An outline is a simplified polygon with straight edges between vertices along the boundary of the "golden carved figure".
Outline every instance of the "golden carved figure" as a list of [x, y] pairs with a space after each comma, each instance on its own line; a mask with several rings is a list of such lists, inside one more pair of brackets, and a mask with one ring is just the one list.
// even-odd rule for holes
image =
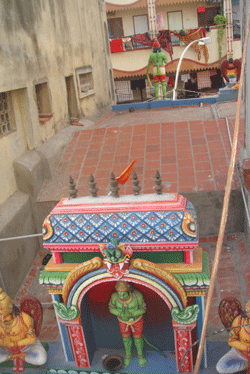
[[240, 314], [235, 318], [233, 320], [232, 324], [232, 328], [229, 332], [229, 336], [228, 343], [231, 348], [231, 350], [224, 355], [219, 361], [216, 367], [217, 371], [222, 374], [230, 373], [234, 373], [248, 369], [249, 365], [250, 357], [250, 325], [249, 327], [250, 319], [250, 299], [245, 306], [245, 312]]
[[47, 355], [45, 350], [39, 340], [37, 339], [35, 329], [34, 322], [30, 315], [18, 309], [13, 303], [9, 296], [0, 288], [0, 363], [12, 359], [15, 365], [21, 366], [17, 370], [17, 372], [21, 372], [24, 370], [22, 360], [34, 365], [43, 365], [47, 359]]

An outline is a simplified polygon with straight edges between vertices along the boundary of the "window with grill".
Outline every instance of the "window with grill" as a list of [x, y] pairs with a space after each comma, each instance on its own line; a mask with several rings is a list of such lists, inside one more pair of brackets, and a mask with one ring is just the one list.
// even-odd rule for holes
[[214, 18], [220, 11], [220, 7], [212, 7], [208, 8], [205, 8], [205, 12], [198, 12], [198, 23], [199, 27], [206, 27], [213, 26], [214, 24]]
[[9, 133], [13, 130], [15, 129], [14, 126], [13, 121], [11, 121], [10, 109], [10, 94], [5, 92], [1, 93], [0, 94], [0, 136]]
[[[182, 11], [173, 11], [167, 13], [168, 17], [168, 20], [169, 30], [174, 30], [178, 31], [182, 29], [183, 27]], [[171, 41], [172, 45], [181, 45], [180, 40], [177, 36], [172, 33], [171, 34]]]
[[76, 69], [76, 75], [78, 84], [79, 96], [81, 98], [91, 95], [95, 93], [94, 88], [92, 71], [92, 67], [91, 66], [87, 66], [82, 68]]
[[123, 37], [124, 37], [123, 26], [122, 22], [122, 18], [114, 18], [106, 20], [108, 21], [108, 25], [109, 39], [119, 39]]

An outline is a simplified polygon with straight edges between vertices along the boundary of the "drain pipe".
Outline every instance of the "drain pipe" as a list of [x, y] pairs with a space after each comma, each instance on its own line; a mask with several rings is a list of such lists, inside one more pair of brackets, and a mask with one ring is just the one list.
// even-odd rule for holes
[[[236, 168], [237, 174], [240, 184], [241, 191], [244, 204], [247, 218], [249, 227], [250, 227], [250, 218], [247, 201], [246, 197], [244, 184], [242, 179], [242, 175], [239, 164], [238, 162], [236, 165]], [[232, 149], [232, 140], [229, 127], [228, 118], [226, 117], [221, 117], [220, 115], [217, 107], [215, 103], [215, 107], [217, 115], [219, 119], [225, 119], [226, 121], [227, 130], [230, 144], [230, 145]]]

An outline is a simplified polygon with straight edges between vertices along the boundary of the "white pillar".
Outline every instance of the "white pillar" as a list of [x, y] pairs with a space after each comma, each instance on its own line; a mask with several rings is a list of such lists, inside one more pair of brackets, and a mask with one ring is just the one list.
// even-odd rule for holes
[[147, 0], [148, 8], [148, 13], [149, 29], [151, 33], [153, 39], [155, 37], [157, 33], [156, 24], [156, 15], [155, 4], [155, 0]]
[[226, 33], [227, 51], [227, 57], [228, 59], [229, 55], [233, 55], [233, 27], [232, 8], [232, 0], [224, 0], [224, 15], [227, 19], [228, 20], [226, 28]]
[[[243, 80], [244, 87], [243, 88], [243, 100], [245, 119], [245, 157], [250, 158], [250, 73], [249, 69], [250, 63], [250, 37], [248, 40], [248, 44], [246, 58], [245, 76]], [[241, 24], [242, 46], [242, 50], [244, 45], [247, 22], [247, 19], [250, 7], [250, 0], [240, 0], [241, 14], [242, 19], [241, 20]]]

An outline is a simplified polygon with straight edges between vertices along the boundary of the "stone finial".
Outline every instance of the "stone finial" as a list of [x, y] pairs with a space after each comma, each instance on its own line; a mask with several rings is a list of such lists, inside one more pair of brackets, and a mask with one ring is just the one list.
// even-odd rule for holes
[[140, 181], [138, 179], [137, 175], [135, 171], [133, 171], [132, 182], [133, 183], [132, 190], [134, 191], [134, 195], [139, 195], [141, 188], [139, 185]]
[[69, 186], [70, 200], [71, 198], [75, 198], [77, 197], [77, 193], [78, 191], [76, 188], [75, 189], [76, 185], [72, 177], [70, 175], [69, 180], [69, 185], [67, 186]]
[[113, 172], [111, 172], [110, 177], [110, 185], [111, 189], [110, 187], [111, 195], [114, 197], [119, 197], [118, 191], [119, 191], [118, 181], [117, 181]]
[[97, 188], [96, 187], [96, 183], [93, 175], [91, 173], [90, 177], [90, 181], [89, 184], [90, 188], [89, 191], [92, 197], [97, 197], [97, 193], [99, 189]]
[[155, 184], [154, 189], [155, 189], [157, 194], [161, 194], [162, 193], [162, 189], [165, 187], [160, 183], [162, 182], [161, 177], [159, 172], [157, 171], [155, 175], [154, 182], [155, 180]]

